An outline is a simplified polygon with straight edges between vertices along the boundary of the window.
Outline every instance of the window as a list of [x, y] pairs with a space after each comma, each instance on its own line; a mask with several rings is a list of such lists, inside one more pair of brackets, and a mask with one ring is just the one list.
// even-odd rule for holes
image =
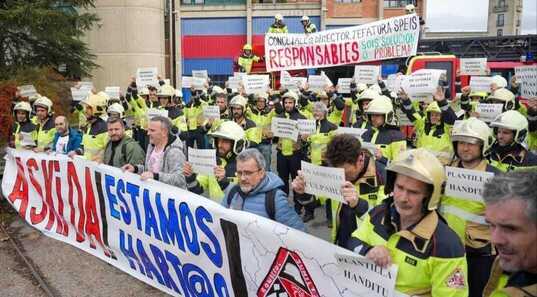
[[498, 13], [497, 18], [496, 26], [501, 27], [505, 26], [504, 25], [504, 14], [499, 14]]
[[497, 32], [497, 36], [503, 36], [503, 29], [498, 29]]
[[505, 7], [506, 6], [505, 1], [506, 0], [498, 0], [498, 7]]
[[415, 0], [384, 0], [384, 7], [387, 8], [403, 8], [407, 5], [410, 4], [414, 4], [412, 5], [417, 6], [417, 1]]

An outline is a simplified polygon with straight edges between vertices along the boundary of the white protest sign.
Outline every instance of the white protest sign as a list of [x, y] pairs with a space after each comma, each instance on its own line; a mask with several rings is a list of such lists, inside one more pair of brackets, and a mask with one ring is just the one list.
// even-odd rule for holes
[[269, 88], [270, 80], [269, 75], [247, 75], [243, 76], [243, 85], [246, 93], [249, 94], [255, 94], [260, 93], [267, 92], [268, 88]]
[[192, 70], [192, 77], [202, 78], [203, 79], [207, 80], [208, 78], [208, 71], [206, 70]]
[[26, 132], [19, 132], [20, 138], [19, 137], [20, 143], [20, 145], [26, 147], [31, 147], [36, 146], [36, 144], [33, 136], [32, 133]]
[[90, 91], [89, 89], [81, 89], [73, 87], [71, 87], [70, 90], [71, 90], [72, 100], [75, 101], [81, 101], [83, 100], [89, 95]]
[[315, 133], [316, 131], [316, 124], [315, 120], [303, 119], [298, 119], [297, 121], [298, 129], [300, 134], [305, 134], [310, 135]]
[[191, 87], [197, 90], [204, 89], [205, 89], [207, 81], [206, 79], [198, 77], [192, 77], [192, 80]]
[[93, 82], [89, 81], [81, 81], [78, 83], [78, 87], [81, 89], [89, 89], [90, 91], [94, 89], [94, 87]]
[[483, 202], [483, 198], [482, 196], [485, 183], [494, 177], [494, 173], [490, 172], [472, 170], [461, 168], [447, 166], [445, 169], [447, 180], [445, 190], [447, 196], [458, 197], [474, 201]]
[[343, 127], [338, 127], [335, 133], [338, 135], [341, 134], [349, 134], [361, 139], [362, 135], [367, 131], [367, 129], [361, 128]]
[[232, 89], [233, 92], [237, 92], [240, 87], [240, 84], [242, 80], [241, 81], [241, 77], [230, 76], [229, 78], [228, 76], [228, 82], [227, 87], [231, 89]]
[[338, 91], [341, 94], [350, 94], [351, 90], [350, 84], [352, 83], [353, 79], [351, 78], [339, 78], [337, 83]]
[[304, 87], [307, 82], [307, 78], [305, 77], [291, 77], [287, 85], [282, 85], [282, 87], [291, 91], [297, 91], [302, 87]]
[[[380, 297], [395, 296], [395, 285], [397, 276], [398, 268], [397, 266], [393, 264], [386, 268], [381, 268], [368, 259], [359, 255], [354, 254], [335, 254], [338, 266], [344, 276], [345, 282], [356, 296], [376, 296]], [[365, 292], [357, 285], [361, 282], [375, 284], [371, 286], [369, 292]]]
[[296, 141], [299, 133], [297, 125], [297, 121], [285, 118], [273, 117], [271, 124], [271, 131], [275, 137], [288, 138], [292, 140]]
[[460, 61], [460, 74], [463, 75], [487, 75], [487, 58], [461, 58]]
[[203, 117], [206, 119], [216, 119], [216, 120], [220, 119], [220, 112], [219, 107], [215, 105], [210, 105], [212, 106], [204, 106], [203, 109]]
[[136, 74], [136, 83], [138, 88], [140, 89], [144, 87], [151, 86], [158, 86], [158, 82], [157, 77], [158, 72], [157, 67], [147, 67], [145, 68], [138, 68]]
[[532, 66], [526, 66], [516, 67], [515, 70], [517, 81], [520, 85], [521, 96], [528, 99], [537, 99], [537, 64]]
[[389, 74], [385, 82], [387, 89], [391, 91], [392, 92], [398, 93], [400, 91], [403, 81], [404, 81], [409, 78], [407, 77], [409, 76], [398, 74], [400, 75], [394, 74]]
[[216, 149], [197, 149], [188, 147], [188, 162], [192, 165], [192, 169], [194, 173], [205, 175], [210, 175], [210, 176], [214, 175], [214, 167], [217, 165], [216, 160]]
[[[212, 200], [182, 189], [154, 180], [141, 180], [139, 175], [123, 171], [119, 168], [93, 162], [79, 158], [9, 149], [6, 156], [6, 163], [1, 188], [3, 196], [25, 222], [48, 237], [57, 240], [56, 244], [68, 244], [113, 266], [133, 277], [172, 296], [194, 296], [194, 292], [202, 293], [213, 292], [213, 296], [273, 296], [275, 292], [282, 292], [281, 280], [285, 280], [294, 293], [307, 292], [309, 296], [345, 297], [368, 296], [393, 290], [394, 285], [389, 285], [382, 267], [359, 262], [366, 270], [344, 265], [357, 263], [343, 259], [339, 255], [358, 256], [341, 247], [270, 219], [246, 211], [240, 211], [243, 200], [236, 196], [229, 209]], [[49, 168], [55, 168], [53, 178], [29, 180], [29, 172], [43, 172]], [[38, 189], [44, 189], [50, 185], [47, 197], [53, 202], [45, 209], [54, 216], [44, 215], [43, 200]], [[373, 281], [379, 274], [382, 281]], [[42, 215], [36, 215], [32, 210], [36, 210]], [[383, 290], [374, 292], [377, 286]]]
[[328, 86], [333, 86], [333, 83], [330, 78], [326, 75], [324, 71], [321, 71], [321, 76], [325, 79], [327, 87]]
[[490, 86], [492, 82], [492, 77], [482, 76], [472, 76], [470, 79], [470, 83], [469, 85], [472, 91], [475, 92], [489, 92], [491, 91]]
[[345, 182], [345, 174], [343, 168], [335, 168], [315, 165], [301, 160], [301, 170], [304, 176], [305, 184], [305, 193], [329, 198], [337, 200], [343, 203], [347, 204], [342, 195], [341, 188]]
[[233, 76], [241, 79], [242, 81], [242, 77], [243, 77], [248, 74], [244, 72], [234, 72], [234, 75]]
[[159, 116], [168, 117], [168, 110], [164, 109], [151, 108], [147, 109], [146, 113], [148, 120], [150, 120], [154, 117]]
[[18, 87], [19, 95], [22, 97], [26, 97], [31, 98], [36, 96], [37, 94], [37, 92], [34, 86], [32, 85], [23, 85]]
[[430, 69], [421, 69], [414, 72], [403, 81], [402, 81], [401, 85], [405, 92], [410, 95], [415, 94], [434, 94], [437, 90], [439, 83], [440, 77], [444, 74], [445, 76], [446, 70]]
[[105, 87], [105, 92], [110, 98], [115, 99], [119, 99], [120, 97], [120, 87], [118, 86], [108, 86], [110, 87]]
[[362, 149], [368, 150], [374, 156], [379, 149], [377, 145], [369, 142], [363, 142], [362, 140], [361, 145]]
[[[416, 54], [420, 28], [419, 23], [419, 17], [415, 14], [411, 14], [372, 22], [359, 26], [348, 27], [332, 30], [325, 30], [309, 34], [285, 34], [271, 33], [265, 34], [265, 52], [267, 73], [284, 70], [333, 67], [335, 66], [406, 57]], [[400, 24], [408, 24], [403, 26]]]
[[322, 91], [327, 86], [327, 82], [325, 78], [321, 75], [311, 75], [308, 77], [308, 81], [309, 89], [312, 91]]
[[377, 83], [378, 80], [381, 72], [380, 67], [381, 66], [375, 65], [356, 65], [355, 68], [353, 77], [357, 83], [373, 84]]
[[485, 122], [491, 123], [498, 115], [502, 113], [503, 104], [499, 104], [477, 103], [476, 110], [475, 110], [479, 115], [479, 119]]
[[183, 76], [181, 82], [181, 88], [191, 88], [192, 86], [192, 80], [193, 80], [191, 76]]

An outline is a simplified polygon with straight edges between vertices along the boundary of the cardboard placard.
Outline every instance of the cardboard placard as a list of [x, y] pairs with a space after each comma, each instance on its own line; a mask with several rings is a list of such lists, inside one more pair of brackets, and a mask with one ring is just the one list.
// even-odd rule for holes
[[255, 94], [260, 93], [267, 92], [269, 87], [270, 81], [269, 75], [247, 75], [243, 76], [242, 81], [245, 91], [248, 94]]
[[304, 176], [305, 184], [305, 193], [337, 200], [343, 203], [347, 204], [343, 197], [341, 190], [342, 187], [345, 182], [345, 173], [343, 168], [335, 168], [315, 165], [301, 160], [301, 170]]
[[192, 77], [188, 76], [183, 76], [181, 82], [181, 88], [191, 88], [192, 86]]
[[207, 175], [211, 176], [214, 175], [214, 169], [217, 165], [216, 160], [216, 149], [197, 149], [188, 147], [188, 162], [191, 164], [193, 172], [198, 174]]
[[18, 87], [19, 95], [22, 97], [26, 97], [31, 98], [36, 96], [37, 94], [37, 92], [34, 86], [32, 85], [23, 85]]
[[72, 100], [75, 101], [81, 101], [85, 99], [90, 93], [90, 90], [88, 89], [81, 89], [73, 87], [71, 87], [70, 90], [71, 90]]
[[421, 69], [416, 71], [406, 78], [401, 84], [402, 87], [408, 95], [421, 94], [434, 94], [437, 90], [439, 83], [440, 77], [444, 74], [445, 76], [446, 70], [430, 69]]
[[157, 77], [158, 73], [157, 67], [147, 67], [145, 68], [138, 68], [136, 74], [136, 82], [138, 89], [140, 89], [148, 86], [152, 86], [156, 87], [159, 85]]
[[463, 75], [473, 75], [480, 76], [478, 75], [486, 76], [487, 74], [487, 58], [461, 58], [460, 61], [460, 74]]
[[203, 106], [203, 115], [205, 119], [216, 119], [216, 120], [220, 119], [220, 112], [219, 107], [215, 105], [210, 105], [212, 106]]
[[271, 123], [271, 130], [275, 138], [276, 137], [287, 138], [296, 141], [299, 133], [297, 125], [297, 121], [289, 119], [284, 118], [274, 117]]
[[400, 75], [394, 74], [389, 74], [385, 82], [387, 89], [393, 92], [397, 93], [401, 90], [403, 81], [404, 81], [409, 78], [407, 77], [409, 76], [398, 74]]
[[537, 100], [537, 65], [530, 66], [523, 66], [515, 68], [515, 73], [517, 80], [520, 84], [521, 96], [528, 99]]
[[298, 131], [299, 129], [299, 134], [305, 134], [310, 135], [315, 133], [316, 131], [316, 124], [315, 120], [303, 119], [298, 119], [297, 121]]
[[309, 90], [314, 91], [320, 91], [324, 90], [327, 85], [328, 85], [326, 79], [326, 78], [321, 75], [310, 75], [308, 78], [308, 80]]
[[201, 78], [207, 80], [208, 78], [208, 71], [206, 70], [192, 70], [192, 77]]
[[232, 89], [233, 92], [237, 92], [238, 91], [240, 87], [240, 83], [242, 82], [241, 77], [230, 76], [229, 78], [228, 76], [228, 83], [227, 87], [231, 89]]
[[112, 99], [119, 99], [120, 97], [120, 87], [118, 86], [108, 86], [110, 87], [105, 87], [105, 93]]
[[337, 83], [338, 93], [343, 94], [350, 94], [351, 90], [350, 84], [352, 83], [353, 79], [351, 78], [339, 78]]
[[447, 196], [458, 197], [474, 201], [483, 202], [483, 198], [482, 196], [485, 183], [494, 177], [494, 173], [490, 172], [472, 170], [461, 168], [446, 166], [445, 169], [447, 180], [445, 190]]
[[489, 123], [493, 121], [496, 117], [502, 113], [502, 111], [503, 105], [501, 104], [478, 103], [475, 110], [479, 115], [479, 119], [485, 122]]
[[482, 76], [472, 76], [470, 79], [470, 87], [473, 92], [489, 92], [491, 91], [490, 86], [492, 82], [492, 77]]
[[201, 90], [206, 88], [206, 86], [207, 80], [203, 78], [197, 77], [192, 77], [192, 80], [191, 87], [195, 89], [196, 90]]
[[356, 65], [355, 67], [354, 74], [354, 78], [357, 83], [373, 84], [377, 83], [380, 76], [381, 72], [380, 66], [376, 65]]

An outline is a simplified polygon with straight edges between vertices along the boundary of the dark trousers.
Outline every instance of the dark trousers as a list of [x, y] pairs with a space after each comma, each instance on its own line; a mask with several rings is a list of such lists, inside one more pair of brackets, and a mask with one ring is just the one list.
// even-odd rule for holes
[[468, 275], [469, 293], [469, 297], [482, 297], [484, 288], [490, 276], [490, 274], [495, 257], [491, 255], [477, 255], [467, 254]]

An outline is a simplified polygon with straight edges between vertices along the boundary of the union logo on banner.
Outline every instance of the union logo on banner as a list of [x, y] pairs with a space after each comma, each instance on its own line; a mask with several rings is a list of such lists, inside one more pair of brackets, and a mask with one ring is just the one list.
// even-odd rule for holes
[[267, 275], [258, 290], [257, 295], [259, 297], [281, 297], [286, 296], [293, 297], [297, 296], [304, 297], [320, 297], [319, 293], [304, 263], [300, 257], [296, 252], [290, 251], [280, 246], [276, 257]]

